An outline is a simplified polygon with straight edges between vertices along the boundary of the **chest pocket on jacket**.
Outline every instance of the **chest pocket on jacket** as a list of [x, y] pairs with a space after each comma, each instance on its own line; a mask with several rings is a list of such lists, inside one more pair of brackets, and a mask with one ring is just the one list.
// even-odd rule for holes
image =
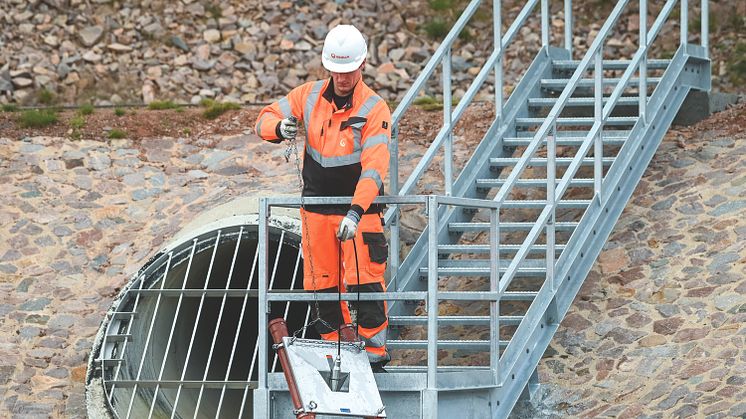
[[342, 122], [340, 126], [340, 131], [344, 131], [348, 126], [351, 130], [354, 143], [353, 151], [356, 152], [362, 150], [361, 143], [362, 133], [362, 129], [367, 122], [367, 118], [357, 116], [353, 116], [347, 120]]

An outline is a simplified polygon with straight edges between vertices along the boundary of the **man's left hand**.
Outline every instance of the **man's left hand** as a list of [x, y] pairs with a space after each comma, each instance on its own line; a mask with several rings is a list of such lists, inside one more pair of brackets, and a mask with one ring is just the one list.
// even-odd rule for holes
[[354, 238], [360, 218], [357, 212], [350, 210], [340, 223], [338, 231], [337, 236], [340, 241], [345, 241]]

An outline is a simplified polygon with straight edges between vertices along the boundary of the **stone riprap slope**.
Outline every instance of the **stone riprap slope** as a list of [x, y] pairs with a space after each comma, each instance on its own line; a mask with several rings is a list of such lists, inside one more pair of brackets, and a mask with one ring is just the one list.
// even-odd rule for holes
[[[101, 320], [121, 286], [171, 237], [198, 214], [240, 196], [298, 192], [294, 165], [284, 162], [284, 147], [262, 143], [249, 131], [228, 136], [205, 134], [192, 138], [156, 138], [140, 140], [76, 141], [55, 137], [0, 138], [0, 308], [0, 418], [84, 417], [84, 378], [87, 358]], [[659, 417], [689, 414], [744, 415], [746, 305], [746, 133], [740, 123], [746, 115], [746, 106], [742, 105], [691, 130], [670, 133], [663, 143], [540, 366], [541, 382], [546, 383], [539, 403], [528, 410], [527, 416], [649, 415]], [[410, 142], [402, 145], [402, 161], [413, 161], [424, 152], [424, 145]], [[425, 116], [416, 114], [411, 122], [403, 121], [402, 132], [423, 133]], [[455, 148], [458, 161], [462, 161], [474, 147], [458, 134]], [[485, 109], [465, 116], [477, 126]], [[426, 185], [439, 184], [437, 169], [425, 181]]]
[[[453, 0], [450, 10], [436, 11], [427, 0], [401, 1], [346, 0], [270, 1], [243, 0], [3, 0], [0, 7], [0, 103], [36, 104], [50, 101], [59, 104], [148, 103], [155, 99], [171, 99], [185, 103], [196, 103], [205, 98], [246, 103], [261, 102], [277, 98], [300, 83], [326, 76], [319, 59], [326, 30], [339, 23], [353, 23], [365, 33], [369, 42], [369, 63], [365, 71], [372, 85], [387, 100], [399, 100], [423, 68], [444, 35], [438, 33], [437, 21], [452, 22], [466, 2]], [[492, 43], [491, 2], [485, 2], [453, 49], [454, 97], [461, 97], [491, 52]], [[505, 53], [505, 89], [508, 94], [540, 46], [540, 25], [537, 8]], [[728, 61], [742, 41], [723, 23], [712, 29], [714, 85], [728, 91], [743, 89], [730, 81], [731, 70], [739, 66]], [[610, 11], [607, 2], [587, 0], [574, 2], [576, 22], [574, 46], [577, 54], [583, 53]], [[607, 57], [630, 57], [636, 49], [639, 23], [631, 7], [608, 40]], [[665, 26], [651, 52], [655, 57], [670, 56], [678, 44], [678, 25], [674, 19]], [[712, 12], [719, 22], [732, 22], [731, 16], [743, 16], [742, 5], [712, 4]], [[561, 45], [564, 22], [561, 2], [553, 2], [552, 45]], [[513, 21], [524, 1], [506, 0], [504, 4], [504, 30]], [[439, 96], [441, 84], [437, 76], [426, 93]], [[479, 97], [493, 98], [491, 76]], [[698, 42], [696, 24], [692, 23], [692, 42]], [[44, 90], [51, 92], [55, 98], [39, 95]], [[651, 14], [658, 11], [659, 5], [651, 4]]]

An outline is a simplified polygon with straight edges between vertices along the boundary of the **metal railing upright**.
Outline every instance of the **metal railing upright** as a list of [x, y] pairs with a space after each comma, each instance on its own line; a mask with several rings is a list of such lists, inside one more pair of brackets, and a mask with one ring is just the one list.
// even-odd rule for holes
[[[489, 368], [492, 386], [498, 386], [500, 345], [499, 336], [499, 301], [502, 293], [498, 292], [499, 274], [499, 256], [498, 204], [490, 200], [430, 195], [376, 197], [375, 203], [391, 205], [423, 205], [427, 212], [430, 225], [437, 226], [439, 222], [439, 206], [450, 206], [490, 210], [492, 222], [490, 233], [490, 292], [456, 292], [439, 290], [438, 241], [437, 228], [430, 228], [427, 284], [427, 291], [416, 291], [402, 292], [395, 290], [382, 293], [365, 293], [360, 295], [348, 292], [337, 294], [270, 290], [271, 280], [269, 259], [269, 219], [272, 207], [298, 208], [302, 205], [316, 205], [349, 204], [352, 197], [305, 197], [260, 198], [258, 235], [258, 312], [257, 321], [259, 325], [268, 324], [271, 302], [328, 301], [340, 299], [346, 301], [424, 301], [427, 308], [427, 388], [425, 392], [425, 401], [429, 413], [424, 417], [437, 417], [438, 365], [438, 322], [439, 314], [438, 305], [441, 300], [490, 301], [490, 335], [489, 346], [491, 355]], [[269, 356], [269, 336], [267, 327], [258, 327], [257, 346], [259, 352], [256, 366], [258, 374], [255, 409], [266, 409], [267, 402], [262, 393], [268, 390]], [[255, 411], [261, 417], [265, 417], [266, 411]]]
[[[546, 141], [547, 163], [547, 202], [500, 281], [499, 291], [504, 293], [528, 255], [529, 251], [544, 230], [547, 240], [547, 271], [546, 284], [550, 284], [552, 290], [557, 291], [557, 283], [553, 275], [557, 268], [554, 237], [555, 229], [554, 222], [556, 209], [590, 149], [594, 149], [594, 202], [599, 204], [605, 196], [603, 170], [603, 129], [623, 92], [629, 87], [632, 76], [639, 71], [639, 118], [637, 123], [645, 125], [649, 122], [647, 84], [647, 59], [650, 48], [677, 3], [682, 2], [680, 48], [686, 46], [688, 38], [687, 19], [687, 0], [667, 0], [650, 29], [647, 28], [648, 13], [646, 0], [640, 0], [639, 18], [640, 22], [640, 35], [638, 48], [612, 92], [604, 104], [603, 89], [603, 45], [630, 0], [619, 0], [553, 106], [493, 200], [502, 207], [532, 158]], [[594, 60], [594, 123], [564, 173], [559, 183], [555, 183], [556, 141], [557, 121], [590, 65]], [[707, 48], [708, 20], [708, 0], [702, 0], [701, 12], [702, 47]], [[510, 344], [503, 355], [516, 358], [519, 354], [511, 354]], [[535, 319], [529, 319], [528, 324], [536, 323]]]
[[[455, 108], [452, 107], [451, 56], [453, 44], [482, 3], [482, 0], [472, 0], [467, 6], [392, 114], [392, 140], [390, 146], [389, 195], [404, 196], [414, 194], [416, 185], [442, 147], [444, 155], [444, 189], [446, 195], [452, 195], [453, 179], [458, 176], [453, 171], [453, 128], [460, 120], [466, 109], [472, 102], [492, 71], [494, 70], [495, 120], [502, 123], [504, 111], [503, 78], [503, 64], [505, 52], [541, 0], [528, 0], [504, 34], [502, 32], [502, 0], [494, 0], [492, 5], [493, 19], [493, 50]], [[441, 64], [443, 68], [442, 75], [444, 120], [443, 125], [424, 154], [403, 184], [399, 183], [399, 160], [398, 127], [403, 116], [412, 105], [418, 93], [423, 89]], [[384, 218], [386, 225], [390, 226], [391, 240], [392, 244], [389, 255], [389, 264], [393, 277], [400, 264], [399, 247], [399, 215], [398, 206], [387, 210]], [[542, 19], [546, 26], [547, 34], [549, 29], [549, 17]], [[542, 8], [542, 13], [549, 14], [548, 8]]]

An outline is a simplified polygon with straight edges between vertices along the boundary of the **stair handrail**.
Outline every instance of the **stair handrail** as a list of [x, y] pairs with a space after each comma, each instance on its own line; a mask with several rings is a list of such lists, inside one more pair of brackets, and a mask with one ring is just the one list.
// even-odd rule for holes
[[[621, 96], [635, 72], [640, 68], [639, 107], [639, 113], [644, 125], [650, 120], [647, 110], [647, 63], [649, 50], [677, 3], [681, 1], [683, 7], [687, 7], [687, 0], [667, 0], [649, 31], [646, 31], [647, 17], [647, 8], [646, 1], [641, 1], [640, 13], [640, 35], [639, 46], [616, 85], [603, 108], [599, 112], [599, 107], [602, 103], [601, 91], [598, 87], [602, 82], [602, 53], [601, 49], [594, 54], [595, 66], [594, 76], [596, 87], [596, 97], [594, 101], [596, 120], [558, 184], [555, 191], [556, 200], [560, 200], [569, 187], [571, 181], [581, 166], [582, 159], [586, 156], [592, 143], [597, 147], [594, 156], [595, 171], [594, 180], [595, 193], [601, 195], [603, 190], [601, 175], [602, 125], [607, 121]], [[707, 46], [708, 22], [708, 0], [702, 0], [702, 45], [706, 50]], [[682, 10], [681, 16], [683, 20], [689, 14]], [[680, 39], [685, 40], [689, 35], [685, 35]]]
[[[498, 293], [505, 292], [528, 254], [528, 250], [538, 238], [545, 227], [547, 232], [547, 280], [553, 293], [557, 291], [558, 286], [553, 275], [555, 268], [554, 229], [554, 213], [558, 202], [567, 190], [591, 144], [597, 146], [594, 155], [594, 200], [600, 202], [602, 198], [601, 190], [602, 126], [607, 120], [635, 71], [640, 67], [639, 107], [641, 116], [637, 123], [647, 124], [647, 89], [645, 85], [647, 56], [648, 51], [677, 2], [681, 2], [682, 14], [681, 49], [687, 42], [688, 34], [684, 20], [688, 19], [687, 0], [667, 0], [649, 32], [647, 28], [647, 0], [640, 0], [640, 34], [639, 47], [613, 91], [606, 104], [602, 107], [603, 100], [602, 91], [602, 44], [630, 0], [620, 0], [612, 11], [551, 110], [546, 119], [529, 144], [523, 154], [494, 199], [502, 206], [519, 177], [528, 165], [528, 161], [536, 152], [546, 137], [548, 163], [547, 202], [532, 228], [501, 278]], [[594, 123], [559, 183], [555, 187], [554, 170], [554, 137], [547, 135], [551, 132], [556, 135], [556, 122], [593, 58], [595, 62], [595, 74]], [[708, 17], [708, 0], [702, 0], [702, 32], [701, 45], [707, 52]], [[511, 359], [515, 355], [511, 344], [503, 353], [504, 357]]]
[[[451, 137], [453, 128], [463, 115], [466, 108], [471, 103], [492, 69], [497, 70], [495, 92], [497, 105], [496, 118], [502, 116], [502, 59], [505, 51], [540, 0], [528, 0], [504, 35], [500, 36], [501, 28], [501, 0], [493, 0], [493, 8], [495, 39], [499, 39], [490, 55], [458, 104], [451, 113], [450, 88], [450, 55], [452, 44], [481, 4], [482, 0], [472, 0], [443, 41], [395, 110], [392, 115], [392, 140], [390, 146], [390, 194], [402, 196], [412, 193], [414, 187], [444, 142]], [[444, 124], [413, 171], [400, 188], [398, 181], [398, 123], [414, 101], [416, 95], [430, 78], [436, 67], [442, 61], [444, 65], [443, 77], [444, 91]], [[450, 193], [451, 182], [450, 165], [452, 158], [450, 147], [450, 140], [446, 144], [446, 196]], [[385, 217], [387, 224], [395, 212], [393, 208], [388, 210]], [[542, 7], [542, 13], [549, 13]], [[541, 0], [543, 4], [547, 0]]]
[[[603, 125], [608, 119], [635, 71], [640, 67], [640, 98], [639, 103], [641, 119], [645, 124], [647, 120], [646, 108], [647, 100], [646, 75], [647, 52], [678, 1], [682, 3], [682, 19], [689, 18], [685, 10], [688, 0], [667, 0], [651, 29], [647, 31], [647, 0], [640, 0], [640, 46], [615, 87], [606, 104], [601, 108], [603, 102], [602, 91], [602, 50], [604, 42], [630, 0], [620, 0], [610, 14], [549, 113], [493, 200], [503, 204], [530, 160], [544, 141], [550, 133], [556, 133], [556, 122], [587, 69], [592, 59], [595, 59], [595, 99], [595, 120], [593, 125], [564, 174], [559, 184], [555, 185], [552, 179], [550, 196], [544, 210], [537, 219], [535, 229], [530, 232], [501, 279], [501, 290], [505, 290], [528, 253], [528, 249], [538, 237], [541, 229], [550, 222], [557, 202], [563, 197], [589, 149], [591, 144], [595, 145], [594, 162], [594, 192], [600, 200], [602, 191], [602, 139], [601, 134]], [[702, 0], [702, 40], [708, 32], [707, 18], [708, 11], [707, 0]], [[685, 41], [688, 36], [682, 29], [681, 41]], [[548, 149], [551, 154], [554, 147], [548, 142]], [[547, 254], [554, 254], [554, 249], [550, 250], [548, 245]], [[548, 181], [548, 192], [551, 185]]]

